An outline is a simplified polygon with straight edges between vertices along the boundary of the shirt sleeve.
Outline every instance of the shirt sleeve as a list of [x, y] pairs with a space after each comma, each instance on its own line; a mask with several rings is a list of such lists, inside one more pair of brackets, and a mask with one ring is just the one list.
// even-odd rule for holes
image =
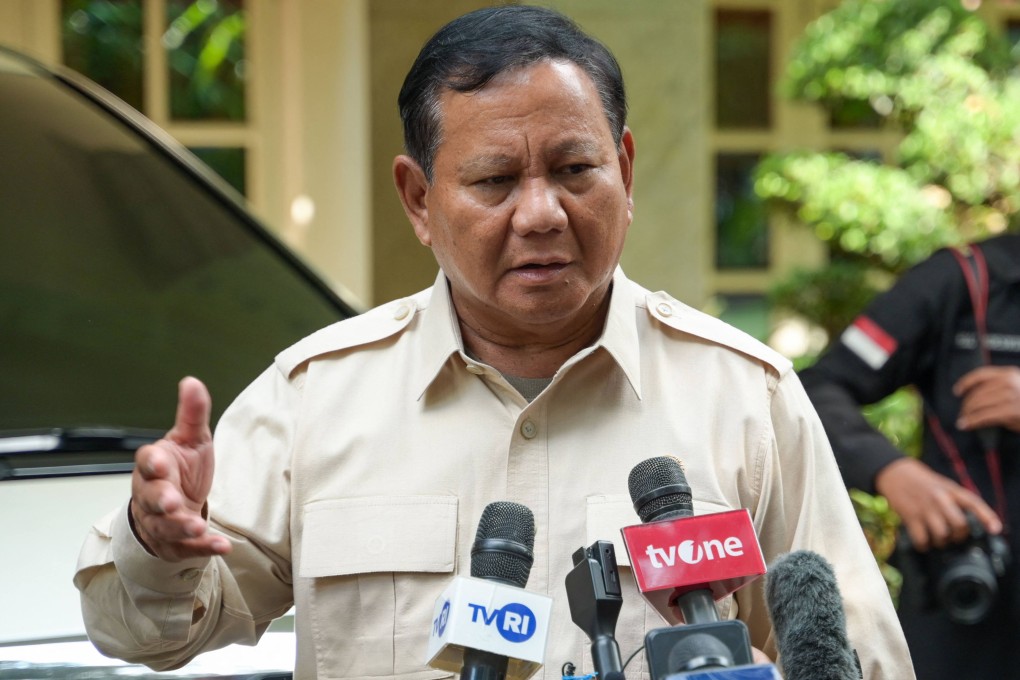
[[964, 280], [950, 251], [943, 250], [907, 272], [891, 289], [877, 297], [815, 364], [801, 372], [800, 378], [822, 422], [833, 449], [846, 486], [874, 493], [874, 478], [880, 470], [904, 454], [862, 416], [861, 407], [879, 401], [904, 386], [915, 385], [923, 391], [928, 390], [939, 344], [946, 336], [947, 310], [960, 306]]
[[[849, 638], [860, 658], [864, 676], [870, 680], [902, 680], [913, 677], [909, 652], [887, 587], [849, 499], [822, 426], [795, 373], [791, 370], [778, 381], [771, 402], [772, 437], [763, 442], [765, 452], [759, 504], [754, 513], [760, 526], [759, 535], [764, 553], [773, 557], [796, 550], [810, 550], [821, 555], [832, 564], [844, 603]], [[752, 613], [750, 625], [771, 631], [763, 610], [768, 607], [762, 602]]]
[[216, 473], [209, 501], [210, 529], [229, 537], [233, 548], [229, 555], [170, 563], [153, 556], [141, 546], [128, 522], [128, 504], [94, 524], [80, 552], [74, 583], [80, 591], [83, 617], [90, 640], [104, 654], [161, 670], [180, 668], [201, 652], [236, 643], [254, 645], [273, 619], [287, 612], [293, 603], [289, 550], [289, 450], [296, 395], [274, 368], [270, 369], [241, 394], [222, 417], [215, 435]]

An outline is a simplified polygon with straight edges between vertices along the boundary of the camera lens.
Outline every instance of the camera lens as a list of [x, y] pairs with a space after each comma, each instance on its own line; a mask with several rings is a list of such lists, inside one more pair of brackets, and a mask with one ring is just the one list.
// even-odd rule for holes
[[976, 624], [985, 618], [994, 604], [998, 591], [996, 576], [986, 556], [979, 552], [972, 551], [952, 561], [938, 582], [938, 595], [940, 602], [953, 621], [963, 624]]

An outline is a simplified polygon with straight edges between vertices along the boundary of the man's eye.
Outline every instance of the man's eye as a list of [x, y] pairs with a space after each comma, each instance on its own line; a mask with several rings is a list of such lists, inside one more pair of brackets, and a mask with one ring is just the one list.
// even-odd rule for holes
[[566, 166], [563, 170], [564, 173], [570, 175], [578, 175], [583, 173], [593, 167], [587, 164], [579, 164], [573, 164]]
[[495, 176], [486, 178], [478, 182], [483, 185], [490, 186], [497, 186], [505, 184], [512, 180], [511, 176], [503, 175], [501, 176]]

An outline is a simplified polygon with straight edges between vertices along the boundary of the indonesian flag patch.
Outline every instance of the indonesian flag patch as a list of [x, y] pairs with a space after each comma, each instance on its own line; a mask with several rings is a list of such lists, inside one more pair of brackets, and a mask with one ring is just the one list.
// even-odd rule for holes
[[867, 316], [860, 316], [841, 334], [841, 342], [871, 368], [875, 370], [881, 369], [896, 350], [898, 345], [897, 341]]

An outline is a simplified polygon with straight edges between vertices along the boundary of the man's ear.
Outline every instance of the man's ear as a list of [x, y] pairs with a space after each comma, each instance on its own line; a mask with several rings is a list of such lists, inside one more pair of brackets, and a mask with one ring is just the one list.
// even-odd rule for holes
[[429, 185], [423, 170], [417, 162], [407, 155], [398, 155], [393, 161], [393, 176], [398, 195], [405, 211], [420, 242], [426, 246], [431, 246], [431, 239], [428, 226], [428, 212], [426, 201]]
[[633, 182], [634, 170], [635, 148], [633, 136], [629, 128], [625, 127], [622, 136], [618, 152], [618, 158], [620, 165], [622, 178], [628, 200], [628, 208], [632, 219], [633, 215]]

